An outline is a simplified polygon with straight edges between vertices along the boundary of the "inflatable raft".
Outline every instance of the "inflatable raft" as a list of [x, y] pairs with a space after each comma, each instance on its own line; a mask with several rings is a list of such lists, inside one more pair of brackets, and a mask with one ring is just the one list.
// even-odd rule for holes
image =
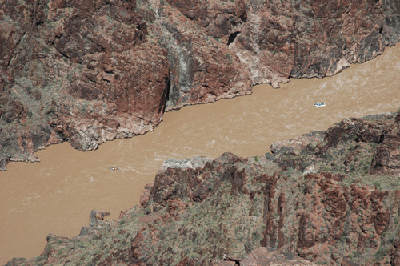
[[314, 107], [324, 107], [327, 105], [323, 102], [319, 102], [321, 103], [314, 103]]

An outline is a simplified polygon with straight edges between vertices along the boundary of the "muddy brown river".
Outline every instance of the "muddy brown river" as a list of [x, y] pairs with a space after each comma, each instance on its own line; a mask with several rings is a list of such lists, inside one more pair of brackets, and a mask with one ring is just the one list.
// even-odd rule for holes
[[[325, 130], [330, 126], [344, 118], [395, 111], [400, 107], [400, 45], [386, 50], [384, 54], [369, 62], [353, 65], [341, 73], [330, 78], [294, 80], [277, 90], [268, 85], [255, 86], [253, 95], [224, 100], [212, 104], [192, 106], [164, 114], [163, 122], [152, 132], [131, 139], [117, 140], [103, 144], [95, 152], [79, 152], [66, 143], [55, 145], [36, 153], [41, 158], [41, 163], [9, 163], [7, 172], [0, 172], [0, 265], [15, 256], [28, 258], [40, 254], [46, 243], [45, 237], [50, 233], [72, 237], [80, 233], [81, 226], [88, 225], [89, 212], [93, 209], [111, 212], [111, 219], [116, 219], [121, 211], [137, 204], [145, 183], [152, 182], [157, 171], [163, 161], [170, 158], [185, 159], [199, 154], [213, 159], [227, 150], [244, 157], [265, 154], [273, 142], [317, 130]], [[313, 103], [325, 101], [328, 106], [321, 108], [314, 108]], [[121, 171], [111, 172], [108, 167], [117, 165]]]

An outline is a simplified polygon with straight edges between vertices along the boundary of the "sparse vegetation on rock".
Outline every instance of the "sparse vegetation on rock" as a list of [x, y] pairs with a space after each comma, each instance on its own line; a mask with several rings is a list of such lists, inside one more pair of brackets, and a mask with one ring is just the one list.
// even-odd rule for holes
[[[259, 157], [240, 158], [231, 153], [226, 153], [214, 160], [198, 157], [187, 160], [167, 160], [161, 167], [153, 183], [147, 184], [138, 205], [121, 213], [119, 220], [110, 222], [101, 220], [107, 213], [91, 212], [90, 226], [83, 227], [80, 235], [71, 239], [50, 234], [47, 238], [47, 246], [41, 255], [28, 261], [19, 258], [9, 262], [9, 265], [64, 264], [101, 265], [233, 265], [237, 262], [241, 265], [276, 263], [283, 265], [312, 265], [317, 264], [340, 265], [398, 265], [400, 255], [400, 223], [399, 159], [397, 155], [400, 113], [385, 114], [357, 119], [345, 119], [324, 132], [312, 132], [291, 140], [285, 140], [271, 145], [271, 152]], [[354, 162], [354, 170], [348, 166]]]

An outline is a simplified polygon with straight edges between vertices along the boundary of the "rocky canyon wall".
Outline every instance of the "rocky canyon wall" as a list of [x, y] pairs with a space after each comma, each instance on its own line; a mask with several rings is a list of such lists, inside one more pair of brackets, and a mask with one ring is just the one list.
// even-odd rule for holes
[[18, 258], [12, 260], [7, 265], [189, 265], [247, 266], [254, 265], [400, 265], [400, 182], [399, 130], [400, 116], [397, 112], [382, 115], [370, 116], [360, 119], [345, 119], [326, 131], [312, 132], [294, 139], [281, 141], [271, 145], [271, 152], [259, 157], [241, 158], [231, 153], [225, 153], [214, 160], [201, 157], [183, 160], [170, 159], [164, 162], [153, 183], [147, 184], [140, 198], [140, 204], [121, 213], [118, 221], [104, 221], [105, 212], [91, 212], [89, 225], [82, 228], [80, 235], [71, 239], [51, 234], [47, 237], [47, 245], [41, 255], [29, 260]]
[[5, 170], [7, 161], [37, 161], [34, 152], [50, 144], [66, 141], [79, 150], [93, 150], [107, 140], [130, 137], [150, 131], [161, 121], [163, 112], [192, 104], [213, 102], [222, 98], [230, 98], [251, 93], [251, 85], [269, 83], [275, 87], [291, 78], [329, 77], [355, 62], [363, 62], [374, 57], [399, 40], [400, 24], [400, 1], [319, 1], [195, 0], [188, 1], [160, 0], [127, 1], [117, 0], [94, 0], [88, 1], [46, 0], [0, 0], [0, 7], [0, 92], [0, 168]]

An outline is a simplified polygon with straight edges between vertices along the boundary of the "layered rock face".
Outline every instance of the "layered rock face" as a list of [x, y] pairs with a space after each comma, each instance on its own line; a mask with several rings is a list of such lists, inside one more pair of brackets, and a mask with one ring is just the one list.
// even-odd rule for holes
[[147, 185], [137, 206], [121, 213], [118, 221], [102, 221], [108, 213], [91, 211], [90, 226], [83, 227], [80, 235], [70, 239], [49, 234], [46, 248], [41, 255], [30, 260], [16, 259], [10, 261], [9, 265], [57, 264], [144, 265], [312, 265], [320, 264], [333, 265], [399, 265], [400, 251], [400, 194], [398, 146], [400, 113], [389, 113], [384, 115], [370, 116], [360, 119], [346, 119], [324, 132], [312, 132], [294, 139], [282, 141], [271, 146], [271, 152], [259, 157], [241, 158], [229, 152], [214, 160], [198, 157], [187, 160], [167, 160], [161, 167], [153, 183]]
[[126, 138], [152, 130], [162, 120], [162, 112], [191, 104], [204, 103], [251, 93], [251, 85], [270, 82], [275, 87], [291, 78], [331, 76], [353, 62], [363, 62], [381, 53], [387, 45], [392, 45], [399, 40], [399, 1], [303, 1], [195, 0], [191, 1], [159, 0], [107, 0], [77, 1], [51, 0], [28, 1], [2, 0], [0, 4], [0, 56], [1, 60], [0, 105], [0, 163], [2, 170], [9, 160], [37, 160], [33, 153], [49, 144], [68, 141], [79, 150], [94, 150], [100, 143], [117, 138]]
[[135, 2], [107, 1], [37, 1], [33, 2], [3, 1], [1, 17], [2, 53], [2, 67], [3, 89], [1, 110], [2, 120], [2, 161], [10, 159], [15, 160], [29, 158], [34, 151], [48, 144], [68, 139], [72, 146], [81, 150], [95, 150], [98, 144], [116, 138], [122, 138], [144, 133], [150, 130], [161, 121], [162, 112], [165, 108], [169, 69], [167, 58], [167, 51], [148, 37], [147, 25], [135, 11]]

